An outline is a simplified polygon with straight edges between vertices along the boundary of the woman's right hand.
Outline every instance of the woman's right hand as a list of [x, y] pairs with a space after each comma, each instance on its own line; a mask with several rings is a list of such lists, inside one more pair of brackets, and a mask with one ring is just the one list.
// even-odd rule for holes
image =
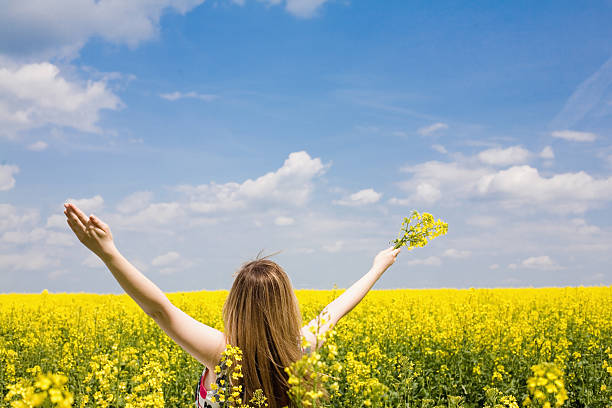
[[112, 234], [108, 225], [103, 222], [92, 214], [89, 218], [77, 207], [73, 204], [69, 203], [64, 203], [65, 209], [64, 213], [67, 217], [67, 222], [81, 243], [82, 243], [104, 261], [109, 256], [116, 250], [113, 240]]
[[400, 252], [401, 248], [396, 249], [392, 246], [378, 253], [375, 258], [373, 264], [373, 269], [380, 270], [381, 273], [385, 271], [395, 262], [397, 256]]

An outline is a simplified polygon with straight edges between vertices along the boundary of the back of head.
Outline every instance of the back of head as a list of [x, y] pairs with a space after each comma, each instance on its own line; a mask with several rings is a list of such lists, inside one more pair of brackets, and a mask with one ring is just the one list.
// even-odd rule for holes
[[238, 272], [223, 308], [225, 331], [228, 343], [239, 347], [243, 353], [242, 368], [245, 403], [249, 401], [256, 389], [262, 389], [267, 398], [270, 408], [279, 408], [291, 405], [287, 397], [288, 383], [284, 368], [301, 357], [300, 342], [302, 321], [298, 303], [288, 276], [279, 265], [272, 261], [264, 258], [245, 263]]

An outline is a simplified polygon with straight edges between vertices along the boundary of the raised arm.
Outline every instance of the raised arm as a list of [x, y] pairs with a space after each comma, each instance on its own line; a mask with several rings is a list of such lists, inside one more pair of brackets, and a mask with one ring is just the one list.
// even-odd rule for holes
[[65, 204], [65, 213], [70, 227], [81, 242], [104, 262], [115, 278], [128, 295], [181, 347], [199, 361], [211, 369], [218, 363], [225, 346], [225, 339], [223, 333], [192, 318], [172, 304], [160, 289], [129, 262], [115, 247], [110, 228], [95, 216], [86, 217], [82, 211], [72, 204]]
[[[311, 331], [316, 330], [318, 324], [319, 324], [318, 335], [324, 335], [330, 328], [335, 326], [339, 320], [354, 308], [365, 296], [379, 278], [395, 261], [395, 260], [401, 249], [394, 249], [391, 247], [378, 253], [374, 260], [372, 267], [365, 275], [337, 298], [324, 308], [322, 312], [307, 325], [302, 328], [302, 333], [313, 349], [320, 347], [322, 343], [317, 341], [316, 335]], [[324, 324], [317, 323], [319, 319], [324, 319]]]

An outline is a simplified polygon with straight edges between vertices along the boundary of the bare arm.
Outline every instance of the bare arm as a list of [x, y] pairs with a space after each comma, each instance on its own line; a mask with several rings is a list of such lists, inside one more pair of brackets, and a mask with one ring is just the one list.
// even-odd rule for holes
[[365, 296], [375, 283], [395, 260], [401, 249], [394, 249], [391, 247], [380, 252], [375, 259], [372, 268], [360, 279], [356, 282], [347, 290], [323, 309], [320, 315], [315, 318], [306, 326], [302, 328], [302, 333], [313, 349], [320, 347], [323, 342], [317, 341], [316, 330], [319, 319], [324, 319], [318, 330], [320, 336], [324, 334], [331, 328], [335, 326], [339, 320], [353, 309]]
[[109, 253], [103, 255], [101, 258], [125, 292], [137, 303], [146, 314], [153, 318], [159, 315], [163, 309], [168, 308], [171, 303], [162, 291], [136, 268], [114, 247]]
[[172, 304], [162, 291], [127, 260], [115, 247], [110, 229], [107, 225], [93, 215], [88, 218], [82, 211], [72, 204], [66, 204], [65, 214], [69, 225], [80, 241], [103, 261], [126, 293], [181, 347], [199, 361], [212, 369], [221, 358], [221, 354], [225, 346], [225, 339], [223, 333], [192, 318]]

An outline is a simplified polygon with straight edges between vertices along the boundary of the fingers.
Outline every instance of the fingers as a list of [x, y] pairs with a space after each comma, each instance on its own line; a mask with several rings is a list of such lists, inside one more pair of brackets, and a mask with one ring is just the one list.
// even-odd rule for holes
[[71, 223], [71, 218], [70, 220], [68, 217], [67, 222], [69, 226], [77, 236], [79, 235], [77, 231], [75, 226], [74, 226], [72, 221]]
[[96, 227], [97, 227], [105, 232], [107, 232], [107, 225], [104, 223], [98, 218], [92, 214], [90, 217], [90, 219]]
[[65, 210], [64, 212], [68, 219], [69, 223], [72, 227], [77, 228], [82, 233], [84, 233], [86, 229], [86, 225], [87, 223], [85, 219], [85, 223], [81, 222], [80, 218], [77, 216], [75, 212], [69, 209]]
[[392, 246], [382, 252], [388, 252], [393, 256], [397, 256], [401, 250], [401, 247], [396, 249], [395, 250], [394, 246]]
[[[102, 233], [109, 233], [103, 227], [95, 224], [93, 220], [86, 217], [84, 213], [71, 203], [64, 204], [66, 209], [64, 212], [67, 217], [67, 220], [70, 227], [82, 243], [89, 236], [93, 236]], [[96, 226], [100, 231], [96, 233]]]
[[77, 207], [73, 204], [71, 203], [67, 203], [68, 207], [66, 208], [74, 211], [74, 212], [83, 225], [87, 224], [88, 217]]
[[69, 226], [81, 242], [84, 239], [86, 232], [79, 226], [75, 223], [77, 222], [72, 219], [68, 217], [67, 222]]

